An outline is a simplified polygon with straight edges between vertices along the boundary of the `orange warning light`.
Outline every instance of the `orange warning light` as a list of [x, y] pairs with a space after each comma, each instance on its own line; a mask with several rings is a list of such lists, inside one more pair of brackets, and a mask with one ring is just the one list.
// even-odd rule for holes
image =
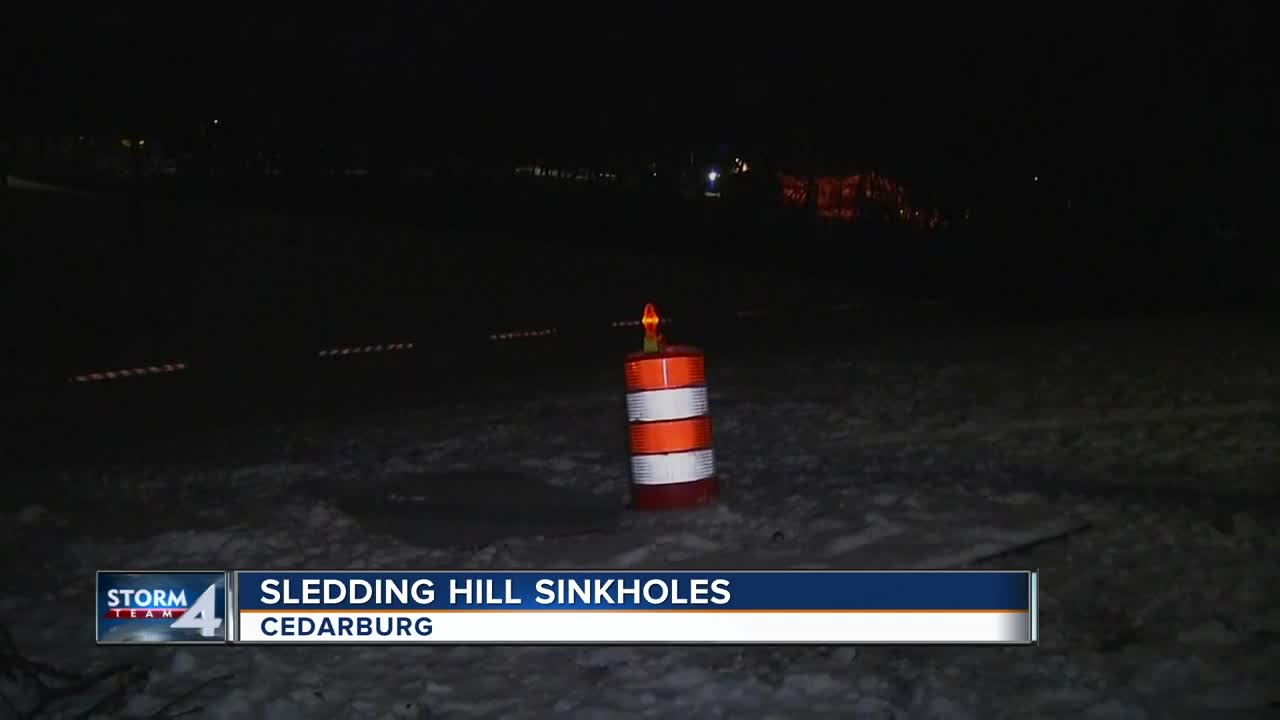
[[661, 338], [657, 331], [660, 319], [653, 304], [649, 303], [645, 306], [641, 322], [645, 330], [644, 348], [646, 352], [658, 352], [660, 349], [660, 344]]
[[649, 303], [645, 306], [642, 318], [642, 325], [644, 326], [647, 337], [656, 337], [656, 330], [659, 323], [660, 319], [653, 304]]

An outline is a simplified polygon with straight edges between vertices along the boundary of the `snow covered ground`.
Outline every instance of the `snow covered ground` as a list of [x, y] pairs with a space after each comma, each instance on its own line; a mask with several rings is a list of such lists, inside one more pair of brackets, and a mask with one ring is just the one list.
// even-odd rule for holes
[[[1266, 717], [1280, 713], [1273, 683], [1280, 658], [1280, 535], [1274, 519], [1280, 508], [1280, 339], [1231, 318], [981, 329], [883, 339], [836, 351], [770, 351], [708, 359], [724, 501], [704, 511], [649, 515], [618, 513], [627, 497], [620, 369], [544, 382], [540, 391], [514, 380], [492, 386], [472, 403], [259, 429], [267, 453], [225, 454], [219, 463], [120, 466], [91, 473], [42, 471], [10, 480], [75, 491], [76, 501], [49, 501], [3, 517], [0, 540], [19, 581], [0, 597], [1, 616], [24, 656], [82, 673], [126, 661], [142, 668], [107, 717], [170, 717], [199, 705], [193, 716], [219, 718], [631, 717], [1101, 718]], [[1040, 568], [1042, 644], [1033, 648], [432, 648], [100, 648], [93, 645], [92, 580], [96, 568], [394, 568], [649, 567], [708, 566], [956, 567]], [[593, 500], [605, 533], [559, 535], [574, 522], [547, 521], [545, 536], [483, 537], [471, 547], [443, 547], [431, 529], [377, 515], [396, 511], [349, 505], [352, 493], [382, 495], [460, 478], [539, 517], [549, 509], [536, 498], [562, 491]], [[111, 693], [105, 686], [56, 703], [66, 714]], [[1006, 554], [1001, 550], [1048, 535], [1062, 536]], [[423, 506], [423, 525], [444, 521]]]

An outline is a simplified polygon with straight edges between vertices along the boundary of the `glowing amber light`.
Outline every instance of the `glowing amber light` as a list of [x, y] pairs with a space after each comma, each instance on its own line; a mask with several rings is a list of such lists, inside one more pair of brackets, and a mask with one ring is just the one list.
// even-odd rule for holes
[[662, 338], [657, 334], [657, 329], [660, 319], [653, 304], [649, 302], [645, 307], [641, 322], [645, 330], [644, 348], [646, 352], [659, 352]]
[[642, 318], [642, 324], [645, 330], [646, 337], [651, 338], [656, 337], [656, 332], [660, 319], [653, 304], [649, 303], [645, 306]]

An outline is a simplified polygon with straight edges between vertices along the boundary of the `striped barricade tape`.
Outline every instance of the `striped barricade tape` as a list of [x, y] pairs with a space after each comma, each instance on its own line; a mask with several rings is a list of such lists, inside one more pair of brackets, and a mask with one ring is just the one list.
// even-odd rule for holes
[[558, 334], [558, 329], [554, 328], [549, 329], [506, 331], [508, 332], [494, 333], [489, 335], [490, 341], [504, 341], [552, 336]]
[[97, 382], [152, 375], [172, 373], [187, 369], [187, 363], [177, 362], [157, 365], [87, 373], [72, 376], [68, 378], [68, 382], [80, 383]]
[[[625, 320], [615, 321], [610, 324], [610, 327], [614, 328], [635, 327], [642, 327], [643, 321], [639, 319], [635, 319], [633, 320]], [[664, 317], [661, 322], [665, 325], [669, 325], [674, 322], [672, 319]]]
[[[188, 369], [187, 363], [165, 363], [167, 364], [79, 374], [69, 377], [68, 382], [82, 383], [107, 381], [149, 375], [170, 373]], [[323, 349], [317, 352], [317, 357], [333, 357], [413, 350], [416, 344], [412, 342], [395, 343]], [[489, 341], [498, 342], [554, 336], [560, 334], [559, 328], [543, 328], [545, 329], [507, 331], [488, 334]], [[736, 311], [736, 316], [743, 319], [773, 314], [773, 310], [752, 308]], [[845, 312], [862, 310], [863, 306], [858, 303], [843, 303], [827, 306], [827, 312]], [[640, 319], [611, 321], [610, 328], [629, 328], [643, 326]], [[914, 304], [932, 306], [945, 304], [937, 300], [922, 300]], [[673, 324], [673, 319], [664, 317], [663, 324]]]
[[[560, 330], [556, 328], [533, 330], [516, 330], [493, 333], [488, 336], [491, 341], [504, 341], [542, 337], [546, 337], [560, 334]], [[610, 323], [610, 328], [640, 327], [643, 321], [638, 320], [621, 320]], [[664, 324], [671, 324], [671, 319], [663, 318]]]
[[317, 353], [317, 357], [329, 357], [388, 352], [413, 350], [414, 346], [413, 342], [399, 343], [333, 348], [322, 350]]

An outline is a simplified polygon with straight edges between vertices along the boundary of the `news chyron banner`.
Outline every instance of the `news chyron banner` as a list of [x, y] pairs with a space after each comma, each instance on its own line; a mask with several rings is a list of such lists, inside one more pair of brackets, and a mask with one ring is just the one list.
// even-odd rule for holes
[[[129, 587], [105, 587], [119, 578], [100, 575], [99, 598], [111, 599], [111, 590], [147, 588], [149, 594], [131, 593], [129, 611], [108, 611], [115, 626], [98, 628], [101, 642], [225, 642], [255, 644], [639, 645], [644, 644], [954, 644], [1027, 645], [1037, 642], [1037, 574], [1029, 571], [676, 571], [500, 571], [494, 572], [238, 571], [230, 573], [229, 592], [220, 595], [214, 573], [198, 580], [183, 574], [125, 574]], [[184, 606], [207, 581], [211, 600], [202, 595]]]

